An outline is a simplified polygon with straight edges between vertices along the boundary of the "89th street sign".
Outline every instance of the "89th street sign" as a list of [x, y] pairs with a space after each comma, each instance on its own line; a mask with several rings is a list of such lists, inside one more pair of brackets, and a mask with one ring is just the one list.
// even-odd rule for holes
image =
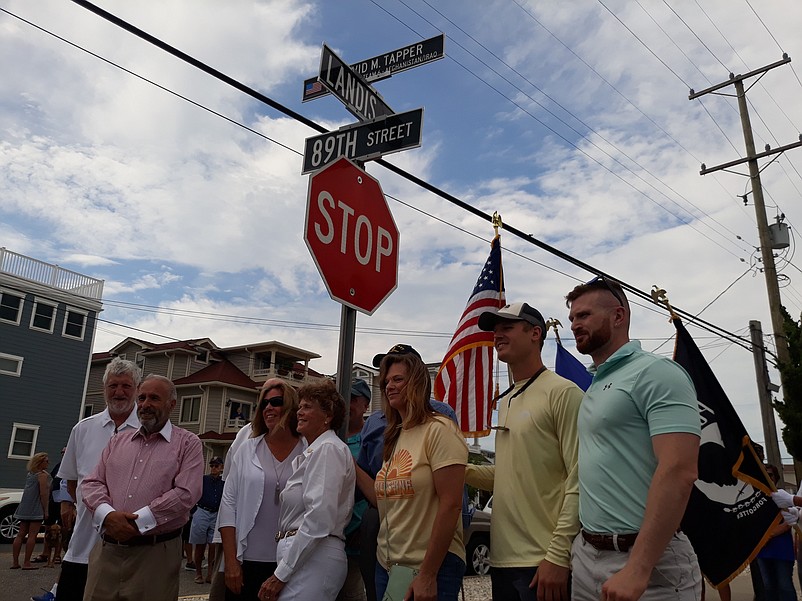
[[422, 135], [423, 108], [390, 116], [366, 123], [359, 123], [346, 126], [338, 130], [306, 139], [302, 174], [318, 170], [341, 156], [354, 160], [368, 160], [378, 158], [383, 155], [421, 146]]

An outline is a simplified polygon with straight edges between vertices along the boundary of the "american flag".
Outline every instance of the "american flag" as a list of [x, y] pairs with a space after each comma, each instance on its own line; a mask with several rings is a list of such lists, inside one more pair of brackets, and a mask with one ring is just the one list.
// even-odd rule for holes
[[322, 90], [322, 85], [320, 81], [316, 79], [316, 81], [306, 84], [304, 91], [304, 97], [308, 96], [312, 94], [316, 94]]
[[434, 395], [436, 399], [446, 402], [454, 408], [463, 434], [467, 437], [487, 436], [490, 432], [493, 392], [493, 333], [479, 330], [478, 319], [482, 312], [503, 307], [505, 302], [503, 274], [501, 260], [500, 237], [496, 235], [491, 244], [491, 251], [466, 306], [434, 382]]

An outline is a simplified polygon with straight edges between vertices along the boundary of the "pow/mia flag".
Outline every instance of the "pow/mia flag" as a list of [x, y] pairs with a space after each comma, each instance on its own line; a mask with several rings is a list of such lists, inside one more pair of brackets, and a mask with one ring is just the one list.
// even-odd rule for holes
[[782, 520], [779, 510], [769, 495], [774, 488], [767, 478], [743, 424], [703, 356], [680, 320], [676, 317], [673, 321], [677, 331], [674, 354], [674, 360], [688, 372], [696, 389], [702, 427], [698, 465], [698, 477], [691, 494], [681, 527], [694, 547], [703, 574], [716, 589], [733, 579], [749, 564], [769, 538], [768, 533], [772, 526]]

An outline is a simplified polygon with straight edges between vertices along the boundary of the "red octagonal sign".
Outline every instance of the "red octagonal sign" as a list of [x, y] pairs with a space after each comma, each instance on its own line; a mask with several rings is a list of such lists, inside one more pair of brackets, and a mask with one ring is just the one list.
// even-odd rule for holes
[[347, 158], [342, 157], [314, 174], [310, 178], [304, 239], [332, 298], [370, 316], [397, 287], [398, 250], [399, 233], [379, 183]]

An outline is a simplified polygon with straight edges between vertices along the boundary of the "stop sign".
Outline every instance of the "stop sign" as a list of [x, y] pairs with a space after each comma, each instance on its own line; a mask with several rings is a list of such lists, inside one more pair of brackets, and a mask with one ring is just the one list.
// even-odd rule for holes
[[397, 286], [398, 249], [399, 233], [379, 183], [347, 158], [342, 157], [310, 177], [304, 238], [332, 299], [370, 315], [375, 311]]

